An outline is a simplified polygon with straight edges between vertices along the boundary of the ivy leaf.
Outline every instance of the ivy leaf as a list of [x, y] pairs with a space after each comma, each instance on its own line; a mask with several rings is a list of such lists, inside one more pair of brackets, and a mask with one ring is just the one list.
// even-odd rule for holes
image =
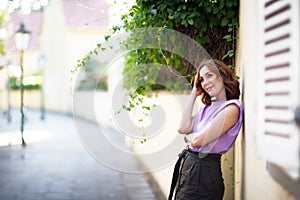
[[232, 7], [233, 3], [232, 1], [226, 1], [226, 5], [229, 7]]
[[198, 3], [198, 7], [202, 7], [203, 3], [203, 1], [200, 1], [199, 5]]
[[167, 4], [161, 4], [159, 7], [162, 12], [167, 6]]
[[231, 10], [230, 9], [227, 13], [226, 17], [229, 18], [233, 18], [234, 14], [235, 16], [235, 11]]
[[131, 102], [129, 102], [129, 104], [130, 108], [134, 108], [135, 107], [133, 103]]
[[109, 41], [107, 40], [112, 36], [108, 35], [105, 35], [104, 37], [105, 41]]
[[199, 12], [195, 11], [193, 11], [189, 16], [190, 18], [194, 18], [195, 16], [199, 16]]
[[192, 19], [188, 19], [188, 23], [191, 25], [195, 24], [194, 23], [193, 19], [191, 18]]
[[221, 10], [224, 6], [225, 4], [225, 2], [224, 1], [220, 1], [220, 6], [219, 6]]
[[234, 50], [230, 50], [226, 53], [227, 54], [223, 56], [222, 60], [223, 60], [227, 57], [231, 57], [234, 56]]
[[234, 51], [233, 50], [229, 50], [228, 53], [229, 57], [235, 56], [234, 55]]
[[181, 14], [180, 12], [180, 16], [183, 20], [186, 16], [188, 14], [186, 12], [182, 12]]
[[229, 22], [230, 21], [226, 18], [223, 18], [221, 23], [221, 27], [222, 25], [223, 27], [227, 25]]
[[232, 41], [232, 39], [231, 35], [226, 35], [222, 38], [225, 39], [226, 39], [227, 43], [228, 42]]
[[181, 22], [182, 25], [186, 26], [187, 24], [186, 20], [184, 18]]
[[216, 7], [214, 7], [213, 10], [213, 14], [217, 14], [219, 11], [220, 10]]
[[142, 106], [143, 109], [150, 110], [150, 107], [148, 106]]

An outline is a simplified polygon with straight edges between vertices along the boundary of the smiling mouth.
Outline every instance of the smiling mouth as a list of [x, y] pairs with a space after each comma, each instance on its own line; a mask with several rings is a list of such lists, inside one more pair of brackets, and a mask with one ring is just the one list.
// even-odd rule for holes
[[207, 87], [206, 90], [208, 92], [212, 90], [213, 86], [209, 87]]

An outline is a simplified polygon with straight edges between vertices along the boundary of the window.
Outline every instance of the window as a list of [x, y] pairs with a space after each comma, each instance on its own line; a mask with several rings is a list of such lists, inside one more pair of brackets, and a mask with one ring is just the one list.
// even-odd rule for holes
[[299, 36], [299, 1], [287, 0], [282, 1], [274, 0], [266, 0], [262, 1], [258, 1], [260, 6], [260, 38], [260, 52], [261, 60], [258, 72], [260, 76], [261, 86], [258, 90], [259, 94], [259, 107], [258, 111], [259, 131], [257, 134], [257, 152], [271, 164], [277, 165], [275, 166], [268, 169], [281, 169], [291, 180], [299, 182], [300, 174], [300, 158], [299, 154], [300, 148], [300, 130], [295, 116], [300, 114], [298, 112], [300, 104], [300, 65]]

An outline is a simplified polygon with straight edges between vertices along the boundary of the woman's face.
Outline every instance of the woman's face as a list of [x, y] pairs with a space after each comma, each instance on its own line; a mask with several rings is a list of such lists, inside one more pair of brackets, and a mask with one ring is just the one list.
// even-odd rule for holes
[[200, 82], [202, 87], [204, 91], [210, 95], [212, 97], [216, 97], [217, 101], [218, 100], [226, 99], [226, 94], [224, 84], [222, 79], [220, 75], [218, 76], [217, 74], [210, 70], [205, 66], [201, 68], [199, 72], [200, 78]]

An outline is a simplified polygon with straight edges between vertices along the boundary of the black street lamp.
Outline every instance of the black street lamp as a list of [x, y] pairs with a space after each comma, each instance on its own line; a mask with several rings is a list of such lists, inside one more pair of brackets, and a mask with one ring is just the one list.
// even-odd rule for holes
[[21, 74], [20, 79], [20, 83], [21, 103], [20, 107], [21, 117], [21, 126], [20, 128], [22, 140], [22, 145], [25, 146], [26, 144], [23, 137], [24, 125], [24, 89], [23, 80], [24, 76], [23, 59], [24, 53], [27, 49], [29, 45], [29, 43], [31, 36], [31, 32], [26, 30], [25, 27], [26, 26], [22, 23], [20, 23], [20, 27], [18, 31], [15, 34], [15, 41], [16, 47], [19, 53], [20, 61]]

